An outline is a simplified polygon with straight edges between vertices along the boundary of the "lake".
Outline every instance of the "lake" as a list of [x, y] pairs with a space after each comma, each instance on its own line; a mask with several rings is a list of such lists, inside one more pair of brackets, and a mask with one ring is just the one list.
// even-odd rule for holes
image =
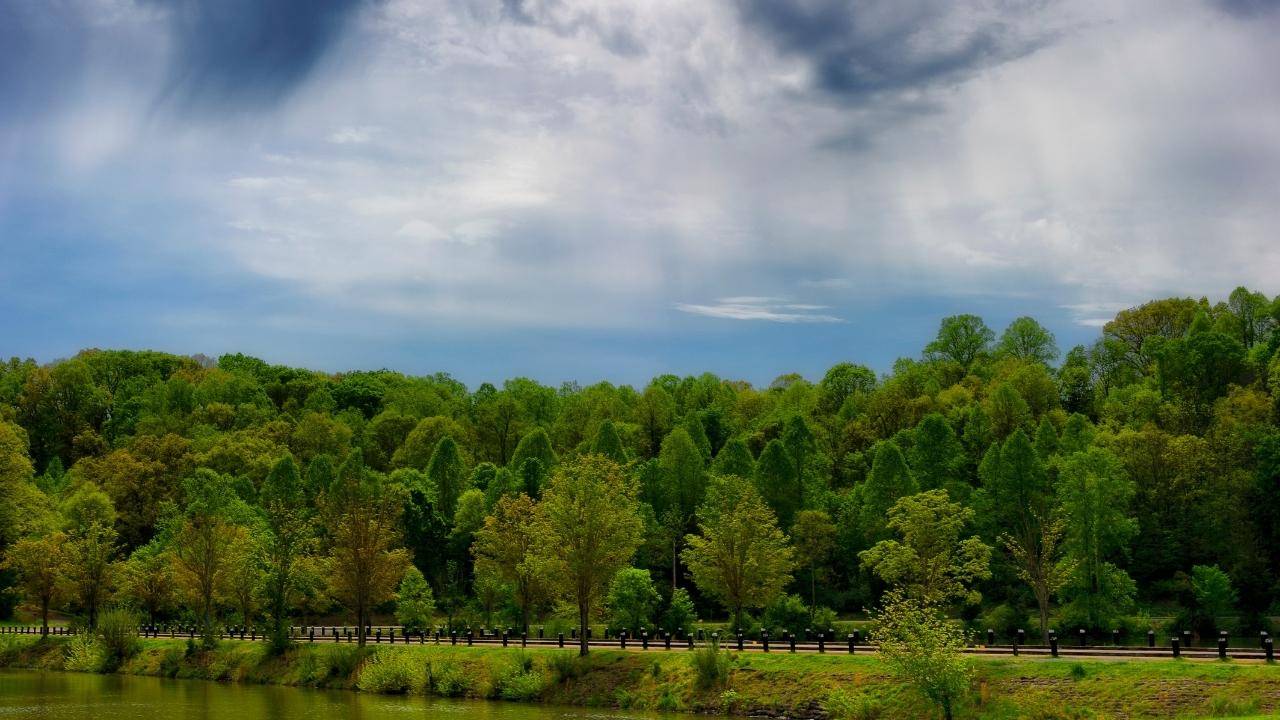
[[447, 718], [453, 720], [617, 720], [671, 717], [655, 714], [601, 709], [379, 695], [273, 686], [234, 684], [115, 675], [101, 675], [0, 669], [0, 720], [38, 719], [45, 720], [220, 720], [314, 720], [318, 718], [354, 718], [358, 720], [402, 720], [412, 717]]

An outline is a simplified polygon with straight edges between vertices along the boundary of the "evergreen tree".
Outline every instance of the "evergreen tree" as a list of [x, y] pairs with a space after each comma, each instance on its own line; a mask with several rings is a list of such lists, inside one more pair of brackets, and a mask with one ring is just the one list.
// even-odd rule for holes
[[963, 448], [950, 425], [942, 415], [935, 413], [926, 416], [916, 428], [913, 434], [913, 442], [908, 453], [910, 467], [922, 490], [946, 489], [953, 499], [962, 501], [968, 498], [968, 484], [964, 482], [961, 475], [966, 461]]
[[812, 432], [801, 415], [794, 415], [787, 421], [782, 433], [782, 440], [795, 466], [794, 477], [798, 508], [805, 508], [804, 483], [806, 464], [815, 446], [815, 440]]
[[918, 493], [918, 485], [910, 470], [898, 445], [891, 441], [883, 441], [877, 445], [871, 470], [866, 481], [861, 486], [861, 500], [860, 525], [867, 540], [873, 542], [883, 539], [886, 532], [888, 511], [900, 498]]
[[1046, 415], [1041, 421], [1037, 429], [1035, 439], [1035, 450], [1042, 461], [1047, 462], [1051, 456], [1057, 452], [1059, 440], [1056, 428]]
[[[521, 438], [511, 458], [509, 466], [513, 471], [519, 472], [527, 459], [534, 458], [541, 464], [543, 471], [548, 472], [552, 471], [558, 462], [549, 437], [544, 429], [536, 428]], [[536, 494], [530, 496], [537, 498]]]
[[799, 498], [796, 493], [795, 465], [781, 440], [775, 439], [769, 442], [761, 453], [756, 465], [755, 484], [760, 495], [777, 516], [780, 527], [789, 528], [793, 522], [795, 514], [800, 508]]
[[458, 446], [452, 437], [446, 436], [439, 441], [428, 465], [426, 473], [430, 483], [435, 489], [437, 495], [436, 506], [443, 518], [452, 518], [456, 510], [458, 498], [465, 489], [466, 476]]
[[701, 420], [696, 413], [691, 412], [686, 415], [681, 425], [686, 431], [697, 448], [702, 455], [705, 463], [710, 463], [712, 455], [712, 447], [704, 426]]
[[606, 457], [621, 465], [628, 461], [621, 439], [614, 424], [611, 420], [605, 420], [600, 427], [592, 447], [592, 452]]
[[746, 478], [752, 478], [755, 474], [755, 460], [752, 456], [749, 448], [744, 440], [740, 438], [732, 438], [726, 442], [724, 446], [716, 456], [712, 464], [711, 473], [717, 475], [734, 475]]

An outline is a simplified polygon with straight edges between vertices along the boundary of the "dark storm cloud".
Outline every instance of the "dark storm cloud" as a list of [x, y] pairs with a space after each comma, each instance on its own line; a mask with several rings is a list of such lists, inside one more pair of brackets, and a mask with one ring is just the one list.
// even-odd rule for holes
[[[852, 2], [848, 0], [735, 0], [744, 23], [786, 54], [804, 57], [811, 67], [816, 90], [851, 104], [894, 92], [946, 84], [964, 79], [981, 70], [1028, 54], [1043, 44], [1044, 38], [1021, 37], [1005, 20], [984, 19], [964, 12], [963, 5], [949, 0]], [[1009, 18], [1042, 4], [1008, 3]]]
[[176, 55], [161, 103], [177, 102], [183, 107], [208, 105], [234, 108], [269, 105], [281, 99], [302, 82], [331, 47], [359, 8], [374, 0], [144, 0], [147, 4], [167, 8]]

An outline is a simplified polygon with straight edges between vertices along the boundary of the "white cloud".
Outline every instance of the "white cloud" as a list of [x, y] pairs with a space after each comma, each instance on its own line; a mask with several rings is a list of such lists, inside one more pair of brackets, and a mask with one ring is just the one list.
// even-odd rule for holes
[[677, 303], [674, 308], [682, 312], [721, 319], [763, 321], [785, 323], [837, 323], [844, 322], [841, 318], [816, 311], [831, 309], [824, 305], [795, 304], [782, 302], [777, 298], [748, 296], [718, 299], [714, 304]]

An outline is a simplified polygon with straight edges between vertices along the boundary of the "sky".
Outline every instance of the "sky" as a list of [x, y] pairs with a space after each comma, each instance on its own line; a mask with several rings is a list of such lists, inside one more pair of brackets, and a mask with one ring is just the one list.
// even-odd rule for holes
[[1172, 294], [1221, 299], [1239, 284], [1274, 295], [1280, 286], [1280, 0], [6, 0], [0, 0], [0, 355], [55, 360], [87, 347], [150, 348], [188, 354], [238, 352], [327, 371], [390, 368], [417, 375], [443, 370], [472, 385], [521, 375], [547, 381], [644, 383], [656, 374], [704, 372], [762, 383], [789, 371], [817, 380], [829, 365], [848, 360], [887, 370], [897, 356], [918, 356], [944, 315], [975, 312], [998, 332], [1015, 317], [1031, 314], [1051, 329], [1063, 349], [1093, 341], [1116, 310]]

